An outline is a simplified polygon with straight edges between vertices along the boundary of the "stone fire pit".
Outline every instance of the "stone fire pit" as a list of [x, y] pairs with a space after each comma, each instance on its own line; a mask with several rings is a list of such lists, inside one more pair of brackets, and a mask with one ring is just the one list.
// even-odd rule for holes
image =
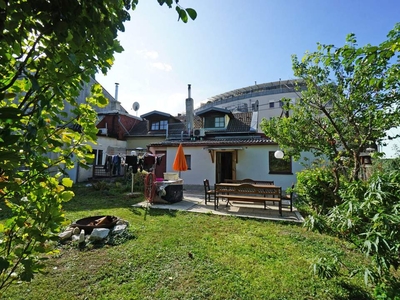
[[93, 216], [80, 219], [71, 224], [65, 231], [59, 234], [60, 241], [66, 241], [70, 240], [79, 242], [80, 244], [85, 242], [96, 241], [104, 241], [108, 240], [112, 237], [120, 235], [126, 231], [129, 224], [128, 222], [117, 217], [113, 216]]
[[76, 221], [69, 226], [73, 227], [77, 227], [82, 230], [82, 228], [85, 232], [85, 234], [89, 234], [96, 228], [107, 228], [109, 229], [115, 226], [119, 219], [117, 217], [113, 216], [94, 216], [85, 218]]

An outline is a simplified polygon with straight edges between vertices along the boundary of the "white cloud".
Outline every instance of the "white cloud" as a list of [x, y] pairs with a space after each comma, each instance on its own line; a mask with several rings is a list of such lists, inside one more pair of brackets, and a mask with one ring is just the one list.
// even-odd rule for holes
[[151, 66], [157, 69], [168, 72], [172, 70], [172, 66], [168, 64], [159, 62], [155, 63], [151, 63]]

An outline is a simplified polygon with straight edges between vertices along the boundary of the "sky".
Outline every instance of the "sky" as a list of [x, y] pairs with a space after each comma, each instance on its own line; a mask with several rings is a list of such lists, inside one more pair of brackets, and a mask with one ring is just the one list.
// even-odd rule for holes
[[[175, 8], [169, 9], [166, 5], [160, 6], [156, 0], [140, 0], [136, 9], [130, 13], [131, 20], [125, 23], [125, 32], [119, 34], [118, 38], [126, 51], [116, 55], [114, 64], [106, 76], [98, 74], [95, 78], [111, 95], [115, 95], [115, 83], [119, 83], [118, 92], [118, 100], [131, 114], [139, 116], [155, 110], [175, 115], [185, 112], [185, 100], [188, 96], [188, 84], [191, 84], [191, 94], [196, 108], [213, 96], [258, 83], [294, 79], [291, 63], [291, 56], [296, 55], [300, 58], [307, 52], [315, 51], [318, 43], [343, 46], [347, 34], [352, 33], [356, 35], [359, 46], [379, 44], [385, 40], [388, 32], [399, 22], [400, 1], [396, 0], [221, 0], [180, 0], [179, 5], [195, 9], [198, 15], [195, 21], [189, 20], [186, 24], [178, 20]], [[135, 112], [132, 108], [134, 101], [139, 103], [139, 110]]]

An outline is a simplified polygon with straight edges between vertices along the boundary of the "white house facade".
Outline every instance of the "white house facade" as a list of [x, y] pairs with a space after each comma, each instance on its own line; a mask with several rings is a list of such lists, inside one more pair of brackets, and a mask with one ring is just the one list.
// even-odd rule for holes
[[270, 141], [254, 139], [235, 140], [237, 141], [219, 143], [214, 141], [210, 142], [206, 141], [192, 142], [170, 142], [154, 143], [150, 146], [149, 150], [154, 153], [160, 151], [165, 151], [166, 168], [166, 172], [177, 172], [172, 167], [179, 144], [182, 144], [188, 165], [189, 170], [180, 172], [180, 177], [187, 185], [199, 185], [203, 184], [203, 179], [208, 179], [211, 184], [222, 182], [226, 179], [241, 179], [250, 178], [254, 180], [271, 181], [285, 189], [289, 187], [296, 182], [296, 173], [300, 171], [304, 168], [301, 161], [295, 162], [290, 159], [288, 161], [282, 160], [282, 163], [288, 168], [280, 170], [276, 170], [276, 163], [278, 159], [274, 157], [274, 153], [279, 149], [278, 145]]

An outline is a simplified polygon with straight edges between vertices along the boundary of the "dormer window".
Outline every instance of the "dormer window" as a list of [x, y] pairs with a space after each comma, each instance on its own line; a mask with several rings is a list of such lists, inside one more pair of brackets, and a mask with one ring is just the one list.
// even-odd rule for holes
[[163, 121], [153, 122], [152, 122], [151, 126], [151, 130], [167, 130], [168, 125], [168, 121], [166, 120], [161, 120]]
[[218, 128], [224, 128], [225, 126], [225, 118], [223, 117], [215, 117], [215, 126], [213, 127]]
[[225, 128], [225, 117], [223, 116], [208, 116], [210, 117], [205, 117], [204, 122], [204, 128]]

